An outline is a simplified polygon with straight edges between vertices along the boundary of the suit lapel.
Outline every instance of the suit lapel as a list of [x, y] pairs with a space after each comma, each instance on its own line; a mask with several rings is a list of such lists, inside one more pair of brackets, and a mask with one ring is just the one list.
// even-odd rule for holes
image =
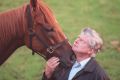
[[69, 75], [71, 68], [68, 69], [64, 71], [66, 71], [63, 79], [61, 80], [68, 80]]

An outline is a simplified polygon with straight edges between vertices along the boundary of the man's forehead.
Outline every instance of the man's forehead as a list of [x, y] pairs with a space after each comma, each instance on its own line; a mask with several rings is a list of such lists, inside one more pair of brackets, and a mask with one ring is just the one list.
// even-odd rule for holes
[[80, 38], [87, 38], [85, 39], [93, 38], [91, 36], [87, 35], [79, 35]]
[[87, 35], [79, 35], [79, 38], [85, 41], [89, 41], [92, 40], [92, 37]]

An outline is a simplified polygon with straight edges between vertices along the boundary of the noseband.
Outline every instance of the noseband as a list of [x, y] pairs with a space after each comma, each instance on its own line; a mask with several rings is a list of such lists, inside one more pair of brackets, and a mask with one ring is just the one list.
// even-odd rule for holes
[[[34, 56], [34, 52], [38, 53], [38, 54], [47, 60], [49, 58], [53, 56], [53, 54], [56, 50], [57, 49], [62, 46], [65, 45], [68, 40], [66, 39], [63, 41], [53, 45], [49, 45], [41, 38], [33, 31], [33, 26], [34, 26], [33, 22], [34, 24], [31, 13], [30, 5], [27, 5], [26, 12], [27, 21], [29, 34], [29, 42], [30, 46], [28, 46], [32, 49], [32, 53]], [[39, 42], [43, 44], [44, 48], [42, 52], [44, 53], [48, 53], [45, 55], [46, 54], [43, 55], [33, 49], [32, 42], [33, 37], [36, 37], [37, 38]], [[51, 55], [48, 57], [46, 56]]]

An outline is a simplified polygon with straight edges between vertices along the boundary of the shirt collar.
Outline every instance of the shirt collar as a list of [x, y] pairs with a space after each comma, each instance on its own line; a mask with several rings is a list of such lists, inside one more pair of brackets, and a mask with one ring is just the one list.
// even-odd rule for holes
[[75, 65], [74, 63], [73, 68], [78, 67], [76, 66], [81, 66], [79, 67], [84, 68], [87, 63], [88, 63], [91, 58], [87, 58], [79, 62], [75, 61]]
[[89, 61], [91, 58], [86, 58], [86, 59], [80, 62], [81, 66], [81, 67], [85, 67], [85, 66]]

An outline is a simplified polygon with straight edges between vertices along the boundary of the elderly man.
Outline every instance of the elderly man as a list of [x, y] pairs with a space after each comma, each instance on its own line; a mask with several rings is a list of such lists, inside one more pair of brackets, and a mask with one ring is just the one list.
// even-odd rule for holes
[[98, 33], [94, 30], [90, 28], [86, 28], [82, 30], [81, 33], [75, 41], [72, 47], [73, 50], [76, 56], [76, 60], [72, 67], [71, 68], [67, 68], [58, 70], [55, 68], [59, 65], [60, 61], [59, 63], [59, 58], [55, 57], [53, 57], [47, 61], [46, 68], [45, 66], [45, 71], [43, 76], [43, 80], [110, 80], [106, 73], [105, 72], [101, 67], [96, 61], [94, 57], [96, 56], [97, 52], [99, 52], [103, 44], [103, 42]]

